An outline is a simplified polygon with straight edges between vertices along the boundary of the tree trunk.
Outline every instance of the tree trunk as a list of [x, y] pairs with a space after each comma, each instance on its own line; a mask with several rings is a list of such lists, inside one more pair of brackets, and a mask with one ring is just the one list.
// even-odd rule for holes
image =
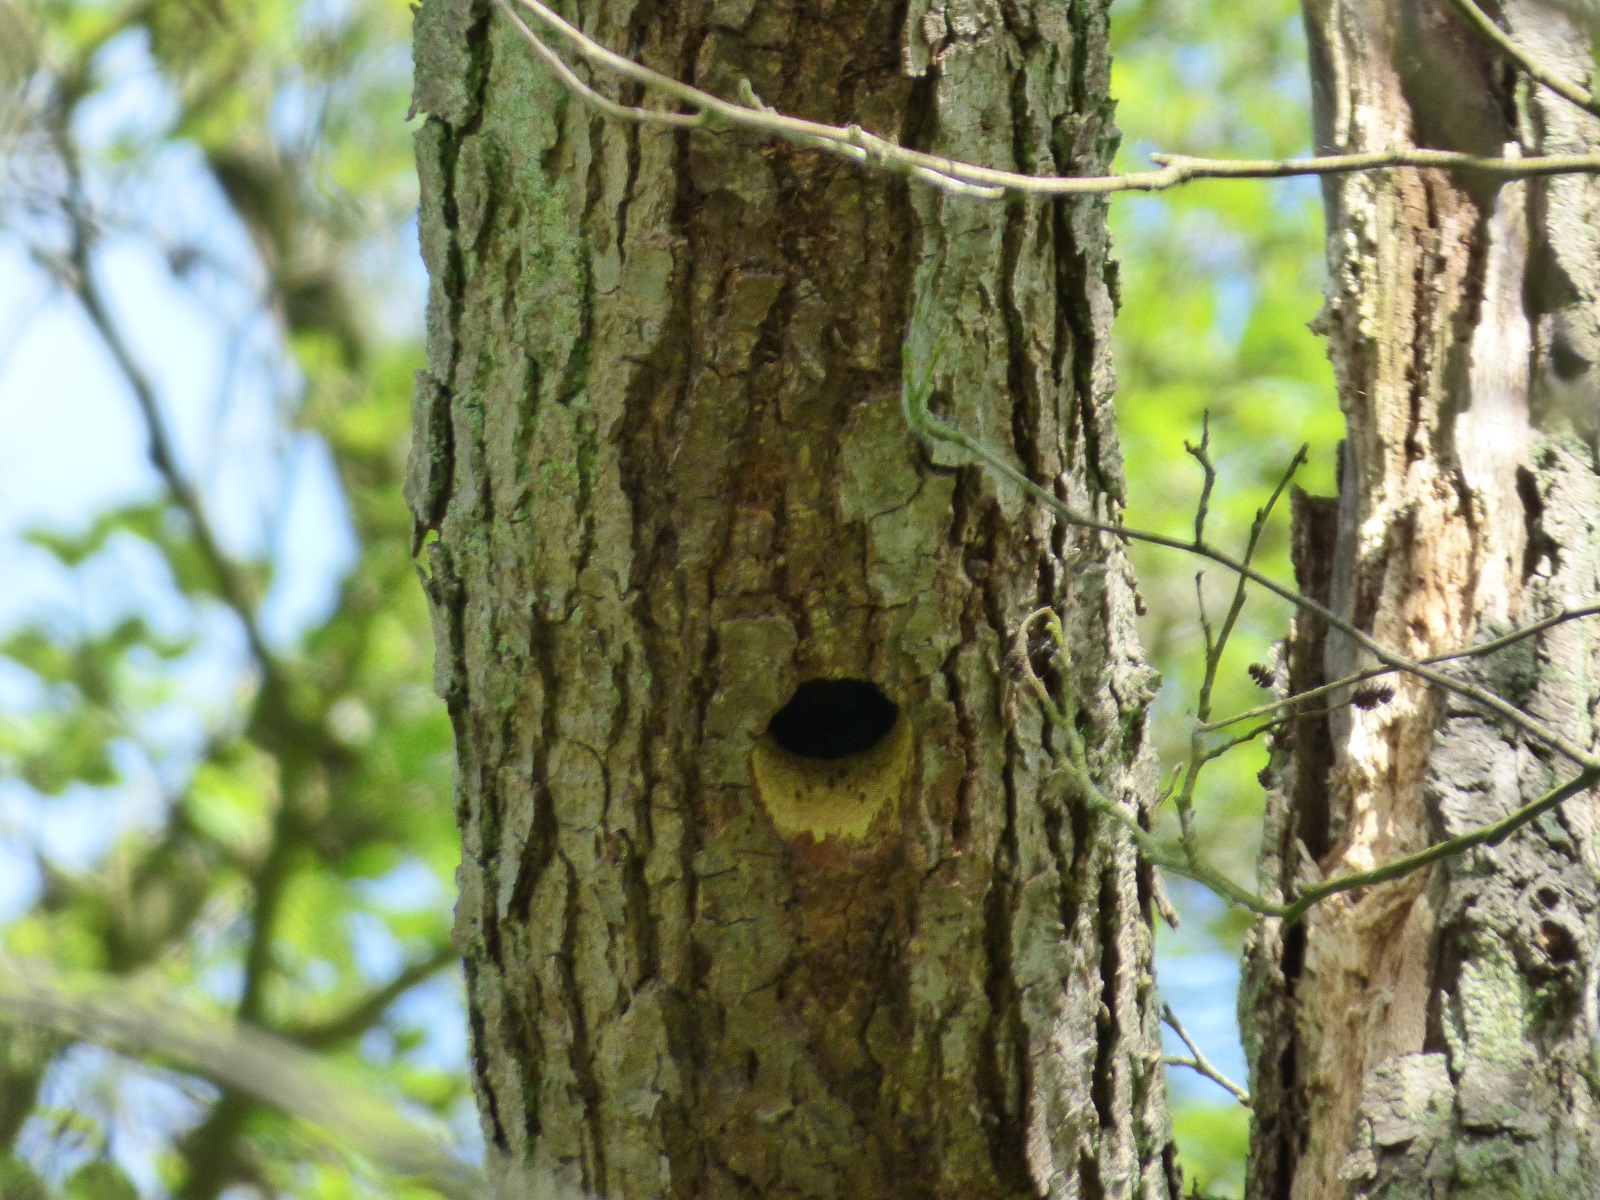
[[[467, 0], [427, 0], [416, 25], [422, 238], [432, 286], [409, 496], [421, 526], [438, 529], [427, 559], [439, 648], [436, 680], [455, 720], [463, 859], [459, 920], [483, 1127], [500, 1169], [615, 1197], [1169, 1197], [1177, 1192], [1150, 970], [1149, 880], [1121, 835], [1065, 796], [1036, 706], [1010, 694], [1003, 663], [1023, 616], [1051, 604], [1067, 624], [1083, 724], [1107, 793], [1142, 811], [1154, 792], [1143, 714], [1153, 692], [1132, 631], [1135, 596], [1118, 546], [1056, 525], [976, 469], [930, 460], [900, 416], [902, 344], [920, 372], [937, 356], [935, 405], [1085, 509], [1119, 513], [1122, 475], [1110, 412], [1111, 269], [1101, 202], [993, 204], [945, 197], [792, 145], [607, 122], [562, 88], [498, 11]], [[745, 77], [766, 104], [992, 163], [1063, 173], [1103, 171], [1113, 150], [1104, 4], [917, 4], [720, 0], [706, 4], [586, 0], [576, 18], [590, 34], [664, 72], [730, 98]]]
[[[1302, 588], [1388, 645], [1416, 658], [1488, 639], [1598, 591], [1600, 492], [1594, 438], [1600, 403], [1600, 183], [1590, 175], [1494, 185], [1434, 172], [1394, 172], [1333, 178], [1325, 184], [1330, 290], [1322, 317], [1348, 426], [1335, 502], [1298, 498], [1294, 554]], [[1595, 1053], [1599, 844], [1595, 797], [1585, 793], [1506, 840], [1390, 884], [1338, 896], [1313, 909], [1299, 929], [1264, 921], [1251, 937], [1241, 1007], [1257, 1109], [1248, 1194], [1253, 1198], [1600, 1196], [1600, 1124]], [[1569, 764], [1502, 723], [1415, 679], [1399, 679], [1389, 702], [1302, 716], [1279, 750], [1281, 784], [1270, 799], [1264, 869], [1280, 888], [1381, 863], [1504, 816], [1575, 772]], [[1518, 76], [1443, 0], [1307, 0], [1319, 153], [1424, 145], [1491, 155], [1593, 152], [1600, 144], [1600, 122]], [[1455, 667], [1584, 747], [1593, 747], [1599, 646], [1593, 626], [1569, 623], [1517, 647]], [[1515, 39], [1572, 80], [1592, 77], [1588, 31], [1545, 0], [1505, 0], [1496, 12]], [[1288, 690], [1299, 692], [1370, 663], [1346, 637], [1299, 618], [1286, 652]]]

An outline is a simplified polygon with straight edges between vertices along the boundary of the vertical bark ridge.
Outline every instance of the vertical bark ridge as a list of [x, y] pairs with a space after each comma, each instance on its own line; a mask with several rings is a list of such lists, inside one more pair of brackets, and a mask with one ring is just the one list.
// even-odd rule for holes
[[[1593, 438], [1569, 414], [1600, 408], [1591, 355], [1558, 370], [1555, 348], [1567, 328], [1592, 329], [1600, 310], [1600, 238], [1573, 217], [1600, 212], [1593, 179], [1487, 185], [1425, 172], [1396, 172], [1326, 182], [1330, 291], [1322, 317], [1348, 426], [1337, 502], [1296, 503], [1296, 563], [1302, 586], [1384, 642], [1416, 658], [1501, 633], [1596, 591], [1594, 521], [1566, 522], [1554, 533], [1545, 495], [1597, 497]], [[1594, 827], [1594, 798], [1585, 795], [1506, 842], [1394, 883], [1333, 898], [1310, 912], [1300, 933], [1264, 921], [1251, 936], [1242, 1004], [1258, 1108], [1248, 1194], [1263, 1198], [1600, 1195], [1592, 1078], [1595, 1026], [1583, 983], [1595, 970], [1597, 875], [1592, 842], [1569, 831]], [[1411, 680], [1399, 680], [1390, 702], [1298, 721], [1278, 746], [1263, 865], [1286, 893], [1300, 880], [1359, 870], [1494, 820], [1553, 787], [1563, 766], [1510, 730]], [[1600, 143], [1600, 124], [1536, 89], [1527, 91], [1441, 0], [1308, 0], [1319, 153], [1418, 144], [1489, 154], [1588, 150]], [[1458, 668], [1585, 745], [1594, 746], [1595, 634], [1569, 626], [1521, 649]], [[1297, 619], [1287, 650], [1289, 695], [1368, 664], [1347, 639]], [[1554, 7], [1508, 0], [1498, 13], [1575, 79], [1591, 74], [1584, 34]], [[1558, 259], [1569, 287], [1542, 283], [1539, 263]], [[1332, 571], [1314, 569], [1331, 548]]]
[[[444, 693], [456, 724], [464, 856], [457, 932], [468, 960], [477, 1088], [501, 1169], [621, 1197], [1172, 1197], [1177, 1193], [1150, 976], [1149, 908], [1130, 846], [1065, 792], [1053, 769], [1054, 737], [1002, 669], [1020, 618], [1043, 602], [1057, 607], [1071, 635], [1070, 677], [1104, 790], [1137, 811], [1155, 791], [1142, 725], [1153, 683], [1133, 635], [1133, 586], [1116, 543], [1059, 527], [974, 467], [928, 455], [907, 433], [899, 410], [903, 344], [923, 370], [937, 348], [939, 404], [1077, 505], [1114, 516], [1122, 500], [1110, 411], [1108, 245], [1102, 201], [990, 205], [916, 190], [799, 147], [603, 122], [564, 94], [500, 18], [471, 0], [427, 0], [417, 20], [423, 241], [431, 277], [429, 367], [418, 394], [448, 408], [448, 441], [418, 451], [449, 487], [428, 559]], [[895, 4], [720, 0], [694, 6], [593, 0], [576, 13], [585, 30], [647, 63], [724, 96], [746, 78], [767, 103], [975, 158], [1056, 172], [1104, 170], [1113, 149], [1104, 5]], [[799, 763], [766, 730], [805, 680], [870, 679], [899, 709], [882, 745], [830, 767]], [[863, 819], [804, 807], [871, 764], [884, 782]]]

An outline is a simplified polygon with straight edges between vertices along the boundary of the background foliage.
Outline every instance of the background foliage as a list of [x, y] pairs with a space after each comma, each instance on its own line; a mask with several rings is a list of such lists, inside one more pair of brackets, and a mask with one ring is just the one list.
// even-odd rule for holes
[[[430, 687], [431, 640], [401, 496], [420, 306], [408, 226], [415, 203], [405, 111], [409, 92], [408, 13], [402, 4], [57, 2], [0, 9], [7, 92], [3, 222], [15, 287], [43, 312], [17, 345], [4, 391], [7, 408], [49, 409], [65, 429], [90, 418], [91, 400], [19, 361], [54, 316], [67, 321], [69, 345], [101, 366], [98, 384], [134, 417], [121, 449], [152, 463], [115, 502], [7, 548], [15, 614], [3, 642], [5, 714], [0, 736], [9, 871], [32, 879], [13, 896], [5, 948], [64, 967], [161, 982], [181, 1004], [253, 1023], [357, 1068], [365, 1079], [427, 1111], [460, 1116], [464, 1085], [447, 925], [456, 844], [449, 806], [449, 728]], [[100, 1050], [18, 1030], [0, 1042], [0, 1193], [111, 1197], [138, 1192], [204, 1200], [223, 1194], [396, 1195], [396, 1190], [243, 1095]], [[69, 436], [56, 472], [82, 471]], [[399, 320], [378, 301], [399, 291], [408, 300]], [[169, 314], [151, 337], [151, 309]]]
[[[0, 5], [0, 294], [18, 297], [0, 353], [0, 433], [33, 422], [57, 458], [16, 474], [72, 498], [52, 507], [17, 489], [1, 491], [0, 686], [0, 880], [6, 950], [160, 988], [189, 1008], [255, 1023], [327, 1056], [369, 1086], [452, 1122], [465, 1146], [474, 1138], [448, 932], [456, 842], [449, 808], [449, 728], [429, 685], [431, 642], [400, 496], [422, 304], [407, 130], [409, 15], [400, 0], [34, 1]], [[1121, 265], [1120, 405], [1134, 522], [1175, 532], [1189, 525], [1200, 475], [1182, 452], [1208, 410], [1222, 479], [1214, 519], [1237, 536], [1301, 440], [1314, 447], [1302, 484], [1329, 492], [1339, 420], [1321, 347], [1304, 328], [1320, 299], [1320, 211], [1315, 185], [1230, 183], [1113, 203]], [[22, 1196], [404, 1195], [393, 1182], [244, 1096], [176, 1071], [17, 1026], [0, 1031], [0, 1194]], [[1283, 156], [1308, 149], [1303, 38], [1290, 0], [1121, 0], [1113, 11], [1124, 167], [1140, 167], [1149, 149]], [[1200, 895], [1174, 888], [1187, 922], [1162, 942], [1162, 984], [1208, 1053], [1227, 1064], [1239, 920]], [[1156, 720], [1164, 756], [1185, 751], [1199, 647], [1191, 563], [1146, 552], [1138, 561], [1149, 610], [1145, 634], [1167, 682]], [[1173, 1080], [1187, 1173], [1206, 1189], [1237, 1190], [1245, 1113], [1208, 1082]], [[1214, 768], [1200, 794], [1203, 840], [1242, 879], [1252, 872], [1262, 756], [1246, 751]], [[1287, 614], [1265, 604], [1249, 611], [1219, 698], [1224, 710], [1258, 698], [1244, 665], [1263, 656]], [[97, 445], [118, 462], [127, 486], [92, 488]], [[1269, 541], [1267, 565], [1286, 573], [1284, 521]], [[153, 435], [172, 449], [152, 467]]]
[[[1333, 494], [1336, 449], [1343, 425], [1322, 343], [1306, 327], [1321, 304], [1323, 280], [1321, 197], [1316, 180], [1271, 184], [1201, 182], [1153, 196], [1120, 198], [1111, 207], [1123, 302], [1117, 320], [1118, 412], [1127, 467], [1130, 523], [1182, 536], [1191, 529], [1202, 474], [1183, 446], [1199, 440], [1206, 413], [1219, 477], [1210, 525], [1222, 544], [1242, 548], [1251, 520], [1303, 442], [1311, 453], [1295, 482], [1314, 494]], [[1141, 169], [1152, 150], [1227, 157], [1280, 158], [1311, 153], [1310, 101], [1303, 28], [1294, 0], [1267, 0], [1244, 7], [1219, 0], [1124, 0], [1113, 7], [1114, 88], [1124, 140], [1117, 169]], [[1179, 932], [1160, 929], [1158, 971], [1163, 992], [1210, 1057], [1241, 1083], [1243, 1068], [1232, 1009], [1246, 915], [1179, 879], [1169, 883], [1185, 921]], [[1196, 607], [1195, 560], [1137, 544], [1131, 549], [1148, 610], [1143, 629], [1148, 649], [1165, 680], [1152, 719], [1165, 767], [1184, 758], [1205, 653]], [[1253, 882], [1263, 800], [1256, 774], [1267, 762], [1259, 743], [1208, 766], [1195, 800], [1204, 854], [1242, 882]], [[1240, 1193], [1247, 1112], [1213, 1085], [1185, 1072], [1172, 1072], [1175, 1117], [1187, 1178], [1219, 1194]], [[1246, 673], [1287, 626], [1287, 605], [1259, 596], [1248, 605], [1217, 682], [1215, 712], [1238, 712], [1266, 698]], [[1259, 561], [1271, 574], [1289, 579], [1286, 504], [1269, 528]], [[1212, 571], [1203, 588], [1214, 620], [1224, 611], [1234, 582]]]

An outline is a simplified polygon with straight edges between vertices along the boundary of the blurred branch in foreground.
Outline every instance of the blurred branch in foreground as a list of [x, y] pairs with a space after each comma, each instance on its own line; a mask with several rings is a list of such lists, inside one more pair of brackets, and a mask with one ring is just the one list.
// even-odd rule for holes
[[135, 984], [81, 975], [69, 981], [45, 964], [0, 956], [0, 1020], [42, 1027], [71, 1038], [95, 1042], [130, 1055], [164, 1060], [224, 1087], [244, 1093], [316, 1128], [332, 1145], [365, 1158], [391, 1174], [415, 1179], [452, 1200], [479, 1200], [489, 1194], [482, 1172], [462, 1159], [435, 1129], [424, 1126], [369, 1090], [346, 1083], [322, 1059], [284, 1040], [243, 1025], [230, 1026], [204, 1017], [165, 997], [141, 991]]

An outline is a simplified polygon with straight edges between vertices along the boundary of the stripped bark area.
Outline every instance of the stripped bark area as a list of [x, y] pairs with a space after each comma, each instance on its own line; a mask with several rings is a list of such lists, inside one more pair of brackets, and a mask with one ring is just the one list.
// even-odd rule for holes
[[[934, 461], [907, 434], [900, 411], [903, 342], [920, 372], [934, 362], [935, 405], [1083, 508], [1116, 515], [1122, 502], [1108, 357], [1113, 281], [1101, 200], [993, 205], [930, 193], [792, 145], [606, 122], [565, 91], [498, 13], [473, 0], [426, 0], [416, 26], [422, 240], [433, 286], [411, 482], [438, 632], [437, 682], [455, 721], [463, 860], [457, 934], [466, 959], [476, 1087], [495, 1170], [616, 1198], [1169, 1197], [1177, 1192], [1150, 972], [1149, 881], [1122, 836], [1064, 792], [1037, 709], [1011, 692], [1004, 656], [1023, 615], [1052, 604], [1072, 634], [1071, 676], [1104, 790], [1142, 812], [1155, 788], [1143, 717], [1154, 690], [1133, 632], [1135, 596], [1117, 545], [1052, 523], [972, 467]], [[945, 152], [1046, 172], [1100, 173], [1113, 152], [1104, 5], [861, 2], [589, 0], [568, 13], [589, 34], [661, 71], [730, 98], [745, 78], [765, 103]], [[828, 732], [829, 706], [861, 704]]]
[[[1302, 588], [1395, 649], [1417, 658], [1506, 632], [1600, 590], [1600, 491], [1594, 441], [1600, 389], [1600, 185], [1580, 176], [1486, 186], [1435, 173], [1390, 172], [1325, 182], [1330, 291], [1321, 317], [1348, 425], [1336, 501], [1298, 504], [1295, 554]], [[1254, 1198], [1600, 1196], [1600, 1107], [1595, 1096], [1598, 810], [1587, 793], [1506, 841], [1390, 884], [1334, 897], [1313, 909], [1300, 929], [1263, 921], [1251, 937], [1241, 1007], [1258, 1107], [1248, 1193]], [[1499, 818], [1571, 775], [1571, 764], [1416, 680], [1399, 680], [1390, 703], [1301, 721], [1277, 749], [1285, 782], [1270, 799], [1264, 870], [1286, 894], [1299, 881], [1366, 868]], [[1319, 153], [1408, 145], [1533, 155], [1600, 145], [1600, 122], [1544, 91], [1527, 89], [1443, 0], [1307, 0]], [[1597, 639], [1593, 628], [1574, 623], [1460, 669], [1585, 747], [1595, 746]], [[1593, 74], [1587, 31], [1557, 5], [1508, 0], [1501, 10], [1514, 37], [1575, 80]], [[1370, 664], [1347, 638], [1299, 619], [1287, 645], [1292, 690], [1303, 690]]]

